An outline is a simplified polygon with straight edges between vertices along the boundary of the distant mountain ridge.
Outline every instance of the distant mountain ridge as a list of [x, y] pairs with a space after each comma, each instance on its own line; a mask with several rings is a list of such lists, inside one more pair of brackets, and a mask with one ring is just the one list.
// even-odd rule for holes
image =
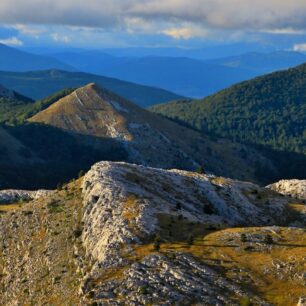
[[182, 96], [159, 88], [144, 86], [111, 78], [86, 73], [78, 72], [70, 72], [58, 70], [45, 70], [47, 71], [17, 72], [8, 72], [0, 71], [0, 84], [1, 84], [22, 94], [36, 100], [42, 99], [59, 91], [69, 88], [77, 88], [93, 82], [113, 92], [130, 100], [143, 107], [148, 107], [152, 105], [182, 98]]
[[201, 98], [217, 92], [234, 84], [261, 75], [275, 71], [292, 67], [306, 62], [306, 55], [297, 52], [285, 51], [281, 51], [270, 53], [248, 53], [237, 56], [207, 60], [202, 60], [195, 58], [183, 56], [147, 56], [143, 57], [131, 56], [119, 57], [99, 51], [74, 52], [54, 54], [53, 56], [62, 61], [77, 68], [82, 71], [116, 78], [149, 86], [154, 86], [166, 89], [188, 97], [192, 97]]
[[10, 47], [0, 43], [0, 71], [10, 71], [21, 72], [37, 70], [55, 69], [59, 69], [71, 71], [75, 71], [75, 68], [67, 64], [49, 56], [40, 55], [36, 55]]
[[0, 84], [0, 99], [12, 100], [16, 100], [21, 101], [25, 103], [33, 102], [33, 100], [18, 93], [12, 90], [5, 87]]

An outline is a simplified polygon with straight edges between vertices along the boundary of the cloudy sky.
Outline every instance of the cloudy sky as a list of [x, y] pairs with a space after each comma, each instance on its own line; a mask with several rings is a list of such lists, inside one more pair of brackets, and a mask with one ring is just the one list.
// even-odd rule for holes
[[141, 46], [173, 46], [198, 47], [210, 44], [219, 44], [241, 42], [257, 43], [263, 45], [272, 45], [276, 48], [306, 51], [306, 0], [174, 0], [14, 0], [0, 0], [0, 42], [15, 46], [68, 46], [93, 48], [106, 47]]

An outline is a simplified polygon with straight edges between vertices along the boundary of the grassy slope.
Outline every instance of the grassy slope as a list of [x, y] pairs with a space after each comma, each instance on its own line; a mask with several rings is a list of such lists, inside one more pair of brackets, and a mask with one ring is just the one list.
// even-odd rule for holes
[[[63, 190], [57, 191], [46, 197], [32, 202], [0, 206], [1, 222], [1, 228], [7, 233], [7, 248], [0, 244], [0, 304], [5, 305], [11, 304], [13, 298], [24, 305], [77, 305], [79, 300], [77, 293], [82, 275], [77, 269], [78, 263], [77, 259], [74, 255], [76, 248], [80, 254], [84, 254], [80, 241], [78, 231], [81, 225], [82, 209], [82, 198], [80, 190], [80, 181], [75, 181], [65, 186]], [[10, 229], [10, 222], [12, 218], [18, 226], [14, 229]], [[11, 286], [6, 286], [8, 278], [13, 280]], [[16, 253], [16, 245], [20, 247]]]
[[302, 65], [295, 68], [284, 71], [278, 72], [241, 83], [222, 91], [203, 100], [189, 101], [180, 101], [152, 107], [153, 111], [182, 122], [202, 131], [208, 133], [220, 136], [231, 138], [241, 142], [254, 143], [264, 145], [268, 145], [275, 149], [302, 153], [306, 154], [306, 65]]

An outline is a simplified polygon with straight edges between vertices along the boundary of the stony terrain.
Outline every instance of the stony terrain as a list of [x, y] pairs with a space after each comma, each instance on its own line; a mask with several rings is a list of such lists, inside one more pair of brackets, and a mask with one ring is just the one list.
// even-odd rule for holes
[[[170, 171], [123, 163], [102, 162], [97, 164], [81, 179], [70, 183], [57, 190], [38, 196], [31, 194], [32, 201], [0, 205], [0, 305], [230, 305], [268, 305], [295, 306], [305, 293], [306, 206], [298, 193], [293, 197], [287, 197], [268, 188], [262, 188], [254, 184], [213, 176], [177, 170]], [[26, 193], [17, 190], [15, 194], [23, 197]], [[13, 191], [3, 191], [2, 194], [15, 195]]]
[[14, 203], [20, 201], [27, 201], [39, 199], [39, 198], [47, 196], [52, 191], [44, 190], [31, 191], [23, 190], [1, 190], [0, 193], [0, 203]]
[[295, 197], [306, 200], [306, 180], [282, 180], [274, 184], [268, 186], [268, 188], [269, 188], [278, 192], [284, 195]]

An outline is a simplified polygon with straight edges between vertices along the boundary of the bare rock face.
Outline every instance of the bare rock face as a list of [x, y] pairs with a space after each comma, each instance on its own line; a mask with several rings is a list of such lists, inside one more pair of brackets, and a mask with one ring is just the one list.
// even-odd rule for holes
[[11, 203], [21, 201], [23, 200], [26, 201], [34, 200], [47, 195], [52, 191], [46, 190], [29, 191], [23, 190], [0, 190], [0, 203]]
[[179, 170], [165, 170], [124, 163], [99, 162], [84, 177], [64, 185], [62, 189], [51, 192], [43, 190], [38, 191], [4, 190], [0, 192], [0, 200], [14, 203], [20, 199], [30, 200], [20, 205], [3, 205], [0, 218], [0, 305], [25, 305], [31, 303], [37, 305], [186, 305], [275, 305], [281, 300], [284, 305], [303, 305], [303, 295], [306, 283], [304, 270], [306, 237], [304, 228], [306, 224], [305, 201], [282, 195], [268, 188], [262, 188], [255, 184]]
[[164, 215], [175, 218], [184, 218], [189, 221], [203, 223], [217, 227], [247, 225], [257, 225], [274, 224], [282, 218], [282, 214], [286, 200], [270, 192], [263, 190], [266, 194], [266, 205], [262, 207], [256, 197], [257, 193], [263, 192], [257, 185], [204, 175], [196, 174], [178, 170], [169, 171], [122, 163], [101, 162], [93, 166], [85, 176], [83, 186], [85, 209], [84, 221], [85, 225], [84, 238], [84, 244], [89, 253], [105, 266], [112, 265], [112, 261], [117, 261], [117, 250], [121, 243], [139, 242], [141, 237], [145, 237], [156, 234], [158, 228], [159, 216]]
[[[159, 250], [159, 241], [192, 240], [191, 235], [203, 235], [211, 229], [215, 230], [229, 227], [279, 225], [291, 223], [291, 217], [288, 213], [288, 199], [270, 189], [262, 188], [254, 184], [229, 179], [177, 170], [164, 170], [123, 163], [99, 162], [85, 176], [83, 182], [84, 210], [82, 239], [86, 254], [93, 264], [85, 279], [81, 290], [81, 294], [89, 294], [97, 301], [111, 305], [115, 300], [120, 303], [120, 295], [129, 306], [159, 303], [169, 305], [186, 302], [201, 301], [201, 305], [236, 305], [231, 296], [244, 296], [245, 292], [198, 262], [191, 256], [184, 254], [169, 254], [157, 255], [147, 246], [154, 242], [155, 250]], [[305, 209], [294, 219], [295, 225], [304, 226]], [[120, 275], [120, 277], [108, 279], [101, 276], [106, 271], [111, 271], [112, 275]], [[266, 305], [257, 296], [249, 295], [260, 305]], [[135, 259], [131, 265], [131, 257]]]
[[306, 200], [306, 180], [282, 180], [274, 184], [273, 184], [266, 187], [285, 195], [290, 196], [295, 198], [302, 199]]

